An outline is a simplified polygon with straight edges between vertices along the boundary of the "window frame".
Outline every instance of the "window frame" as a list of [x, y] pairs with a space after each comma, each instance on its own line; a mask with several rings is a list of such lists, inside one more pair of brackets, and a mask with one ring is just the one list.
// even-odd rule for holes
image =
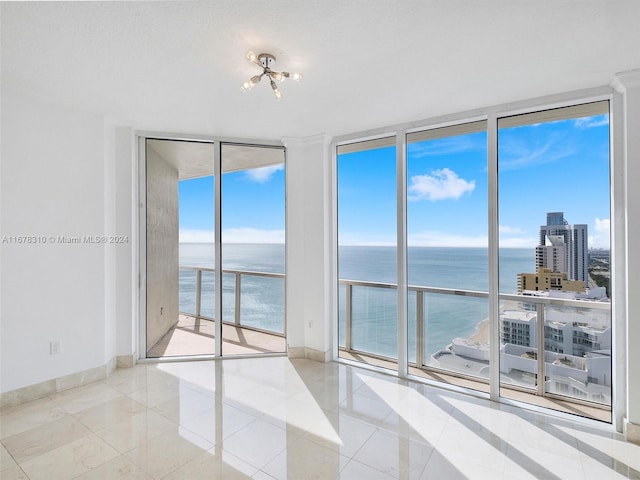
[[[499, 243], [498, 210], [498, 171], [497, 144], [498, 122], [500, 118], [541, 112], [570, 107], [580, 112], [581, 106], [602, 101], [609, 102], [610, 241], [612, 353], [612, 424], [617, 431], [621, 431], [626, 410], [624, 377], [626, 354], [623, 347], [626, 341], [625, 318], [627, 293], [625, 280], [626, 272], [624, 206], [625, 192], [624, 179], [620, 173], [624, 171], [623, 144], [623, 109], [622, 94], [607, 86], [557, 94], [442, 116], [335, 137], [329, 146], [329, 156], [332, 160], [332, 178], [330, 184], [333, 202], [332, 228], [333, 236], [332, 255], [332, 279], [337, 298], [338, 279], [337, 272], [337, 195], [336, 166], [339, 146], [395, 133], [398, 168], [397, 208], [398, 290], [398, 368], [394, 375], [453, 390], [461, 391], [502, 403], [515, 403], [500, 396], [499, 342], [492, 341], [490, 351], [490, 394], [433, 382], [409, 374], [407, 370], [407, 263], [406, 168], [407, 134], [486, 120], [487, 125], [489, 188], [488, 210], [489, 254], [489, 294], [490, 336], [492, 340], [500, 335], [499, 315], [498, 253]], [[333, 359], [343, 363], [355, 363], [338, 357], [338, 318], [337, 301], [334, 302], [332, 325], [333, 329]], [[530, 405], [521, 405], [532, 410], [550, 412], [547, 408]], [[575, 416], [553, 411], [557, 415], [576, 421]], [[366, 367], [375, 370], [382, 370], [375, 367]]]

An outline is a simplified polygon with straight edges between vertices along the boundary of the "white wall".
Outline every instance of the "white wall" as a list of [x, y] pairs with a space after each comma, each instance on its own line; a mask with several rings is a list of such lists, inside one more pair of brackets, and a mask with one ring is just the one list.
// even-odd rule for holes
[[135, 155], [135, 142], [132, 128], [118, 127], [115, 130], [115, 184], [114, 188], [115, 198], [115, 233], [127, 237], [129, 242], [115, 246], [115, 294], [116, 352], [118, 356], [135, 356], [137, 351], [137, 335], [138, 329], [135, 321], [137, 317], [137, 300], [135, 294], [135, 281], [137, 269], [137, 257], [132, 253], [138, 249], [134, 235], [138, 221], [137, 212], [137, 199], [133, 197], [134, 188], [137, 188], [138, 172], [137, 165], [134, 161]]
[[[101, 117], [71, 110], [34, 98], [5, 83], [2, 87], [1, 198], [1, 290], [0, 326], [1, 336], [1, 391], [5, 392], [104, 365], [115, 356], [116, 343], [114, 298], [118, 288], [110, 266], [111, 260], [122, 247], [106, 247], [102, 244], [60, 244], [57, 236], [97, 236], [115, 233], [105, 231], [114, 225], [114, 209], [111, 202], [116, 185], [111, 173], [115, 166], [115, 129]], [[35, 235], [46, 238], [47, 244], [11, 244], [10, 236]], [[61, 354], [50, 355], [51, 340], [60, 340]]]
[[323, 135], [305, 138], [287, 138], [282, 141], [287, 148], [287, 311], [287, 340], [290, 352], [295, 356], [302, 354], [318, 360], [330, 359], [331, 347], [332, 287], [329, 249], [331, 245], [331, 202], [329, 185], [330, 175], [330, 159], [328, 153], [329, 138]]

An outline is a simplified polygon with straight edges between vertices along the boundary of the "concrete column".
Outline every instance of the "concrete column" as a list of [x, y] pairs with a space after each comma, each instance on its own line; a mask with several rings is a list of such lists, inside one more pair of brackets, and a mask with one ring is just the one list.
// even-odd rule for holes
[[179, 236], [178, 213], [178, 171], [161, 157], [153, 148], [148, 148], [146, 162], [147, 180], [146, 203], [147, 220], [146, 237], [146, 270], [147, 286], [146, 313], [147, 351], [152, 347], [178, 322], [179, 306]]
[[624, 421], [624, 431], [627, 439], [640, 444], [640, 347], [640, 297], [636, 293], [640, 291], [640, 250], [637, 245], [640, 238], [640, 191], [637, 187], [637, 182], [640, 177], [640, 108], [640, 69], [617, 74], [612, 84], [622, 96], [624, 114], [623, 125], [624, 186], [625, 195], [624, 208], [626, 215], [625, 229], [626, 283], [626, 345], [618, 346], [626, 349], [626, 417]]
[[287, 288], [286, 296], [287, 310], [287, 339], [289, 356], [310, 358], [320, 361], [331, 360], [331, 341], [332, 295], [330, 246], [331, 240], [330, 158], [328, 154], [329, 139], [325, 134], [303, 138], [284, 138], [283, 143], [287, 148]]

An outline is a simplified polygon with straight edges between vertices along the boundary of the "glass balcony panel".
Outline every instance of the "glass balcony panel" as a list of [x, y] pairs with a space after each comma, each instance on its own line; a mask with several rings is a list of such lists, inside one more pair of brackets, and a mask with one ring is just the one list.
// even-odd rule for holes
[[397, 290], [393, 288], [386, 288], [363, 286], [354, 286], [352, 290], [352, 349], [360, 352], [388, 358], [397, 359]]
[[202, 271], [201, 300], [201, 315], [215, 320], [215, 275], [213, 271], [208, 270]]
[[597, 311], [584, 308], [556, 307], [549, 306], [545, 310], [545, 392], [585, 401], [611, 406], [612, 377], [611, 348], [612, 338], [610, 315], [609, 311]]
[[179, 271], [179, 309], [180, 313], [184, 313], [192, 315], [196, 315], [196, 271], [191, 269], [181, 269]]
[[463, 297], [458, 295], [425, 293], [424, 298], [423, 316], [424, 348], [423, 365], [431, 368], [448, 371], [460, 375], [479, 378], [489, 380], [489, 343], [488, 298]]
[[537, 336], [537, 318], [536, 305], [531, 303], [511, 301], [502, 301], [500, 305], [500, 340], [501, 344], [500, 355], [500, 380], [503, 385], [510, 385], [519, 389], [536, 390], [538, 378], [538, 367], [536, 342]]
[[223, 322], [228, 323], [235, 323], [236, 293], [236, 289], [235, 274], [228, 273], [223, 270], [222, 279], [222, 307]]
[[284, 334], [284, 278], [259, 276], [243, 273], [240, 277], [241, 286], [240, 293], [240, 316], [239, 321], [241, 325], [274, 332]]

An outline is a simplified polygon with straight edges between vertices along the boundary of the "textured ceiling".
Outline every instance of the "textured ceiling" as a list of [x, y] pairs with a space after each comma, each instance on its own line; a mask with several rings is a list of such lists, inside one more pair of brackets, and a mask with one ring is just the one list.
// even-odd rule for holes
[[[554, 93], [609, 84], [614, 73], [640, 67], [640, 1], [478, 0], [334, 1], [233, 1], [195, 2], [2, 2], [2, 86], [22, 89], [73, 108], [94, 112], [137, 129], [269, 139], [325, 133], [337, 135]], [[265, 81], [246, 94], [238, 87], [258, 69], [243, 58], [248, 50], [273, 52], [278, 58], [277, 68], [303, 72], [304, 81], [282, 83], [283, 100], [277, 103]]]

